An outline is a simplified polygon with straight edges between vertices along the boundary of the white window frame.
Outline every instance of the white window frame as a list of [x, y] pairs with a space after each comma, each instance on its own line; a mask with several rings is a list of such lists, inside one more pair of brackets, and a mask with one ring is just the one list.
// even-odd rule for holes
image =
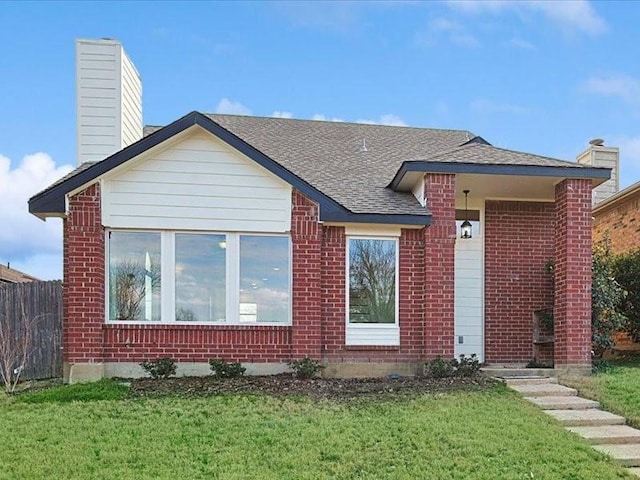
[[[346, 236], [346, 244], [345, 295], [346, 299], [345, 332], [345, 345], [361, 346], [396, 346], [400, 345], [399, 306], [399, 279], [400, 271], [399, 259], [400, 255], [399, 248], [399, 241], [398, 237], [367, 235], [366, 236], [356, 235]], [[395, 297], [394, 301], [395, 319], [394, 323], [350, 323], [350, 244], [351, 240], [372, 240], [393, 241], [395, 245]]]
[[[291, 236], [287, 234], [255, 232], [186, 231], [176, 230], [106, 229], [105, 237], [105, 323], [116, 325], [198, 325], [221, 326], [291, 326], [293, 311], [293, 261]], [[109, 245], [109, 237], [110, 233], [153, 233], [160, 234], [161, 244], [160, 254], [161, 258], [161, 322], [134, 320], [110, 320], [109, 316], [109, 262], [110, 258]], [[225, 272], [226, 282], [226, 318], [224, 322], [210, 321], [187, 322], [175, 320], [175, 234], [209, 235], [226, 235], [226, 268]], [[288, 238], [288, 272], [289, 315], [286, 322], [262, 322], [248, 323], [239, 321], [240, 279], [240, 239], [243, 236], [275, 237]]]

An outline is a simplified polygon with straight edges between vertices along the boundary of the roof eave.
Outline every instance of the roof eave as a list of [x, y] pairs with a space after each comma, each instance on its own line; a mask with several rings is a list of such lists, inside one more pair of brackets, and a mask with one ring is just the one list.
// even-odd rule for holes
[[105, 159], [95, 164], [53, 187], [37, 194], [29, 200], [29, 212], [41, 218], [64, 215], [66, 206], [66, 195], [70, 192], [96, 181], [99, 177], [129, 160], [137, 156], [195, 125], [199, 126], [233, 147], [319, 204], [327, 211], [348, 212], [343, 206], [285, 168], [218, 124], [210, 118], [198, 112], [194, 111]]
[[594, 167], [569, 167], [522, 165], [508, 165], [442, 162], [414, 161], [404, 162], [389, 185], [393, 191], [405, 191], [407, 187], [402, 185], [406, 175], [413, 172], [426, 173], [453, 173], [500, 175], [539, 176], [548, 177], [579, 178], [592, 179], [596, 186], [611, 178], [611, 169]]
[[349, 223], [362, 223], [381, 224], [406, 225], [429, 226], [431, 223], [431, 214], [418, 215], [408, 214], [381, 214], [363, 213], [341, 212], [332, 211], [324, 212], [320, 210], [320, 220], [324, 222]]

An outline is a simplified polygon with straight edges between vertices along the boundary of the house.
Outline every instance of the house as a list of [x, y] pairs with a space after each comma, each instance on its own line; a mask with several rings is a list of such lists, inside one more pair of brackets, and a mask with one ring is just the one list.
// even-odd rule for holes
[[[250, 373], [284, 372], [288, 360], [309, 356], [327, 363], [326, 376], [412, 374], [425, 359], [475, 353], [484, 362], [496, 364], [526, 363], [532, 357], [533, 312], [543, 307], [555, 308], [555, 346], [548, 351], [558, 369], [590, 372], [591, 207], [592, 189], [608, 181], [611, 170], [498, 148], [467, 131], [191, 113], [143, 136], [139, 76], [118, 41], [78, 41], [78, 168], [29, 200], [29, 211], [40, 218], [62, 217], [64, 225], [64, 357], [66, 382], [143, 374], [137, 363], [162, 356], [174, 357], [182, 374], [208, 374], [208, 358], [242, 362]], [[545, 266], [552, 257], [555, 262], [555, 296]]]
[[27, 282], [38, 281], [36, 277], [31, 276], [18, 270], [11, 268], [9, 264], [5, 265], [0, 265], [0, 285], [10, 283], [23, 283]]

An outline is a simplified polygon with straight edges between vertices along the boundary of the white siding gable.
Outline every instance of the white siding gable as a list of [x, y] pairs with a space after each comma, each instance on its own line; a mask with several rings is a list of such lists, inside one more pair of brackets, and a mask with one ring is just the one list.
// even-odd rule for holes
[[135, 228], [222, 231], [285, 232], [290, 231], [291, 203], [291, 186], [245, 156], [208, 133], [196, 128], [194, 132], [166, 148], [143, 154], [140, 158], [131, 160], [124, 166], [102, 180], [102, 206], [104, 226], [114, 228]]

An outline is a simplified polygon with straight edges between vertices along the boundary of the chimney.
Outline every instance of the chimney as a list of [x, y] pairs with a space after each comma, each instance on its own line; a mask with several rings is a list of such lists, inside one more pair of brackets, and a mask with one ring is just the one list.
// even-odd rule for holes
[[595, 205], [613, 195], [619, 191], [619, 149], [616, 147], [608, 147], [604, 146], [604, 140], [597, 138], [589, 141], [589, 147], [583, 152], [577, 156], [577, 163], [597, 167], [611, 168], [611, 178], [605, 182], [593, 189], [592, 196], [592, 205]]
[[81, 164], [88, 161], [99, 161], [124, 148], [142, 138], [143, 134], [142, 107], [142, 87], [140, 77], [135, 67], [125, 52], [120, 42], [110, 39], [91, 40], [87, 39], [76, 39], [76, 103], [77, 125], [77, 163]]

